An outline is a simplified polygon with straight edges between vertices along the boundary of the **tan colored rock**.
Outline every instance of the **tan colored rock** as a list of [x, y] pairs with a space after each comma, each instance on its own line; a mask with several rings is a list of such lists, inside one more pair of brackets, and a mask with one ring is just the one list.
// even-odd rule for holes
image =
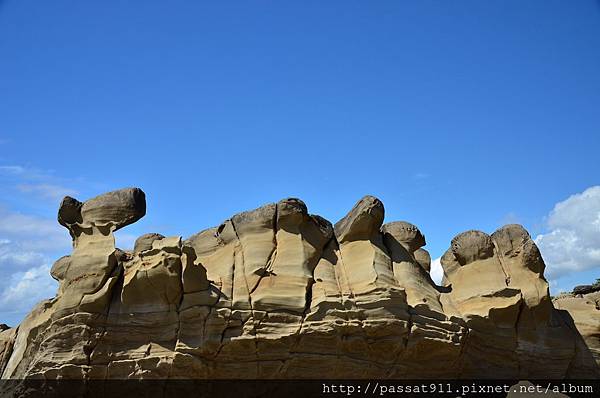
[[423, 269], [429, 273], [431, 270], [431, 257], [428, 251], [422, 248], [416, 250], [413, 254], [416, 260]]
[[[406, 222], [383, 223], [385, 210], [381, 201], [371, 196], [363, 197], [335, 227], [319, 216], [311, 215], [302, 200], [290, 198], [239, 214], [186, 240], [149, 233], [137, 239], [133, 252], [116, 250], [113, 232], [142, 217], [145, 212], [145, 196], [139, 189], [126, 189], [102, 195], [83, 203], [66, 197], [59, 208], [58, 222], [68, 228], [75, 243], [72, 253], [57, 260], [50, 273], [59, 283], [58, 296], [37, 306], [18, 327], [0, 331], [0, 364], [3, 378], [65, 378], [98, 379], [133, 378], [439, 378], [473, 377], [488, 378], [598, 377], [598, 366], [568, 313], [553, 308], [543, 276], [544, 264], [538, 250], [524, 228], [511, 224], [490, 235], [475, 230], [458, 235], [441, 260], [445, 275], [443, 287], [435, 286], [429, 274], [431, 259], [424, 247], [426, 239], [416, 226]], [[589, 305], [567, 300], [559, 304], [571, 308], [587, 342], [597, 343], [594, 321], [584, 320]]]
[[[540, 378], [577, 374], [590, 376], [596, 374], [597, 369], [584, 354], [585, 349], [577, 347], [579, 338], [573, 331], [568, 318], [553, 308], [550, 302], [547, 283], [543, 277], [543, 261], [535, 244], [521, 226], [509, 225], [500, 229], [490, 236], [480, 231], [468, 231], [453, 238], [451, 247], [442, 258], [446, 284], [451, 290], [441, 298], [446, 314], [452, 313], [464, 319], [470, 329], [469, 340], [477, 344], [467, 345], [462, 360], [463, 373], [476, 376], [482, 368], [501, 377]], [[550, 367], [546, 360], [550, 355], [556, 359]]]
[[127, 188], [102, 194], [83, 203], [71, 197], [65, 197], [60, 206], [58, 214], [58, 219], [59, 223], [68, 229], [73, 237], [77, 236], [83, 231], [93, 226], [103, 228], [101, 227], [111, 228], [113, 232], [125, 226], [135, 222], [144, 216], [146, 211], [145, 193], [138, 188]]
[[0, 368], [3, 369], [5, 368], [10, 358], [11, 357], [17, 330], [14, 328], [9, 328], [6, 324], [1, 324], [0, 339]]
[[566, 310], [573, 319], [574, 323], [594, 358], [596, 362], [600, 365], [600, 291], [593, 291], [586, 294], [578, 294], [564, 295], [554, 300], [553, 303], [554, 307], [560, 310]]
[[157, 233], [149, 233], [143, 235], [136, 239], [134, 246], [134, 250], [133, 248], [134, 253], [139, 253], [143, 251], [150, 250], [152, 249], [153, 242], [157, 240], [161, 240], [166, 237], [162, 235]]
[[382, 227], [382, 231], [384, 235], [384, 242], [392, 258], [394, 276], [398, 285], [405, 289], [408, 302], [412, 307], [416, 308], [423, 307], [443, 315], [443, 310], [439, 298], [440, 294], [428, 273], [420, 263], [415, 259], [415, 252], [425, 245], [425, 238], [415, 225], [405, 222], [395, 222], [387, 224]]

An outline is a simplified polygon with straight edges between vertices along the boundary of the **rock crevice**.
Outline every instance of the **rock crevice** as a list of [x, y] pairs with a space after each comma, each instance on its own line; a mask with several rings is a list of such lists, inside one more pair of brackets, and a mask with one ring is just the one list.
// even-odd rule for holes
[[[382, 201], [366, 195], [335, 226], [319, 216], [311, 215], [302, 200], [291, 198], [235, 215], [220, 225], [185, 239], [152, 233], [139, 237], [132, 252], [116, 249], [113, 232], [142, 218], [146, 210], [145, 194], [137, 187], [107, 193], [84, 202], [68, 197], [62, 201], [57, 218], [73, 237], [73, 253], [56, 261], [50, 274], [60, 283], [56, 297], [37, 305], [18, 327], [0, 330], [0, 367], [3, 378], [63, 378], [98, 379], [139, 378], [581, 378], [599, 377], [597, 344], [600, 326], [582, 318], [585, 311], [598, 311], [597, 291], [585, 289], [585, 304], [577, 297], [560, 299], [552, 303], [543, 274], [544, 262], [534, 242], [520, 225], [506, 225], [490, 235], [475, 230], [457, 234], [441, 261], [444, 272], [443, 286], [436, 286], [429, 275], [432, 260], [425, 248], [426, 238], [416, 226], [404, 221], [383, 223], [385, 212]], [[582, 337], [572, 320], [585, 325]]]

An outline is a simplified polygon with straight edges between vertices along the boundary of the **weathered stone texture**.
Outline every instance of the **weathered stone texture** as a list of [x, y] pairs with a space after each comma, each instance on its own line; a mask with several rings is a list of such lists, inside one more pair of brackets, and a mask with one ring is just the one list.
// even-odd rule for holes
[[146, 233], [136, 241], [133, 252], [116, 249], [113, 232], [143, 217], [146, 207], [144, 192], [134, 188], [104, 194], [83, 203], [67, 196], [60, 206], [58, 220], [73, 236], [73, 253], [56, 261], [50, 274], [60, 283], [57, 296], [38, 305], [18, 327], [0, 331], [0, 366], [3, 378], [425, 378], [487, 377], [491, 378], [598, 377], [598, 341], [600, 320], [584, 318], [598, 306], [597, 298], [558, 300], [555, 307], [570, 310], [591, 350], [578, 333], [568, 313], [554, 308], [549, 296], [542, 257], [526, 231], [518, 225], [507, 225], [491, 235], [472, 230], [456, 236], [443, 258], [444, 286], [436, 286], [430, 276], [431, 258], [424, 248], [426, 238], [416, 226], [406, 222], [384, 223], [384, 205], [376, 198], [366, 195], [335, 227], [321, 217], [309, 214], [306, 205], [298, 199], [286, 199], [235, 216], [187, 239]]

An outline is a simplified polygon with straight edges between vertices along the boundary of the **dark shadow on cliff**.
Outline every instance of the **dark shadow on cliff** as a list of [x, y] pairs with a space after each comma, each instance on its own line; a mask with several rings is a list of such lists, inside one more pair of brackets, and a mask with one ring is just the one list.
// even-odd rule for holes
[[[595, 373], [595, 377], [600, 377], [600, 365], [596, 362], [594, 357], [586, 343], [576, 327], [575, 323], [570, 313], [566, 310], [554, 309], [559, 316], [572, 331], [575, 336], [575, 344], [576, 356], [575, 360], [577, 360], [579, 365], [589, 369]], [[566, 378], [569, 378], [571, 369], [570, 367]]]

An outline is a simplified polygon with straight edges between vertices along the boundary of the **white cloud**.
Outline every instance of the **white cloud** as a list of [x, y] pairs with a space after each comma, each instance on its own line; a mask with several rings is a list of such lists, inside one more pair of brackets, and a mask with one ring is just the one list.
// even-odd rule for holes
[[557, 203], [547, 218], [548, 233], [538, 235], [535, 240], [543, 256], [547, 266], [545, 274], [550, 278], [558, 278], [569, 273], [588, 270], [600, 266], [600, 186], [593, 186], [581, 193], [575, 194], [561, 202]]
[[[54, 260], [71, 251], [71, 239], [66, 229], [59, 225], [55, 216], [43, 216], [15, 210], [8, 207], [6, 203], [0, 202], [0, 270], [2, 277], [0, 281], [0, 321], [13, 325], [18, 324], [25, 315], [40, 301], [54, 296], [58, 286], [49, 273]], [[76, 191], [63, 186], [64, 180], [53, 175], [51, 171], [42, 171], [18, 165], [2, 165], [0, 169], [0, 189], [17, 209], [35, 208], [42, 214], [57, 213], [53, 210], [44, 210], [52, 201], [52, 209], [56, 209], [58, 201], [65, 195], [75, 195]], [[21, 203], [28, 204], [21, 208]]]
[[18, 313], [29, 312], [35, 304], [42, 300], [54, 297], [57, 290], [57, 283], [49, 276], [50, 268], [50, 264], [43, 264], [23, 272], [19, 272], [11, 275], [8, 287], [1, 292], [0, 297], [0, 312], [5, 313]]
[[439, 257], [431, 261], [431, 267], [430, 274], [432, 279], [436, 284], [441, 285], [441, 283], [443, 276], [443, 269], [441, 265], [441, 257]]
[[17, 251], [13, 248], [0, 246], [0, 269], [5, 266], [10, 267], [15, 267], [20, 268], [37, 265], [45, 261], [46, 257], [42, 254], [37, 252], [29, 251]]
[[0, 168], [0, 185], [4, 185], [4, 188], [12, 189], [18, 194], [24, 194], [31, 195], [37, 200], [41, 202], [40, 199], [50, 201], [55, 207], [65, 195], [73, 196], [78, 194], [77, 190], [64, 186], [73, 184], [74, 180], [61, 178], [55, 175], [52, 170], [42, 170], [27, 166], [15, 165], [2, 165]]
[[31, 215], [27, 215], [16, 212], [9, 211], [0, 207], [0, 239], [5, 240], [9, 240], [17, 245], [23, 250], [30, 251], [35, 250], [48, 251], [65, 250], [71, 247], [71, 241], [67, 231], [55, 220]]
[[43, 198], [52, 200], [58, 202], [65, 196], [74, 196], [78, 194], [78, 192], [72, 189], [52, 184], [43, 183], [39, 184], [20, 184], [16, 187], [19, 191], [23, 193], [34, 194], [41, 196]]
[[417, 180], [421, 180], [426, 179], [430, 177], [430, 174], [423, 172], [418, 172], [413, 175], [413, 179]]
[[13, 165], [6, 165], [4, 166], [0, 166], [0, 172], [4, 173], [5, 174], [13, 174], [13, 175], [17, 174], [21, 174], [25, 173], [25, 168], [21, 166]]
[[30, 311], [37, 302], [54, 296], [57, 288], [56, 284], [49, 273], [53, 259], [69, 252], [71, 245], [69, 235], [56, 221], [40, 217], [12, 212], [0, 207], [0, 264], [0, 271], [3, 276], [0, 280], [0, 321], [13, 325], [19, 322], [26, 313]]

